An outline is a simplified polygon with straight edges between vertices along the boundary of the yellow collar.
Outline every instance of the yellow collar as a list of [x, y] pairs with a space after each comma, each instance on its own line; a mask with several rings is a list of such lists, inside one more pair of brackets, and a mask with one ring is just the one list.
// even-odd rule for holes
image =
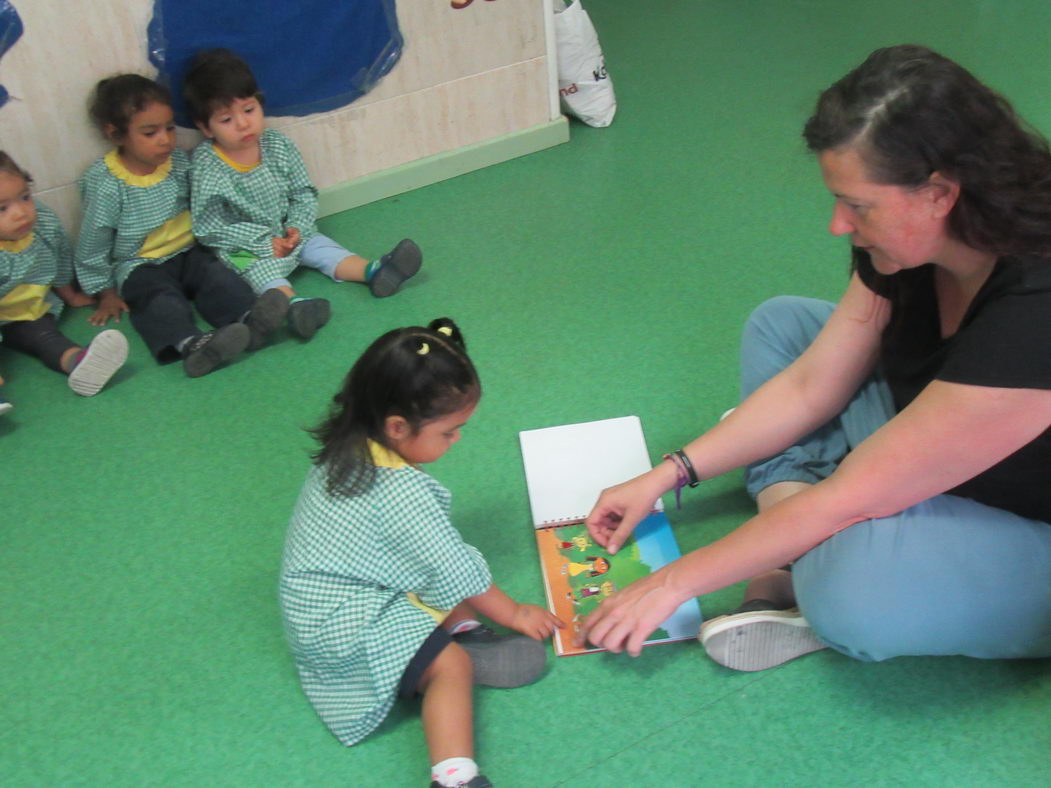
[[395, 469], [411, 465], [395, 452], [368, 438], [367, 443], [374, 466]]
[[31, 245], [35, 237], [35, 233], [31, 232], [21, 239], [12, 241], [8, 240], [0, 240], [0, 251], [15, 253], [19, 253], [23, 251]]
[[138, 175], [127, 169], [120, 159], [118, 149], [113, 149], [104, 156], [104, 162], [111, 173], [116, 177], [132, 186], [145, 187], [152, 186], [164, 180], [170, 173], [172, 166], [172, 158], [170, 157], [156, 168], [153, 172], [147, 175]]
[[212, 148], [218, 158], [230, 167], [235, 170], [242, 173], [251, 171], [261, 164], [261, 157], [260, 161], [250, 165], [245, 165], [235, 161], [220, 149], [213, 141]]

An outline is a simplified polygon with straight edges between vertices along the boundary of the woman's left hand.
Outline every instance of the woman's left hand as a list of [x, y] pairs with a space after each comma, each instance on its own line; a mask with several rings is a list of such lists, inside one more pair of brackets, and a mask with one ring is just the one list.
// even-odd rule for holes
[[615, 653], [625, 650], [633, 657], [639, 656], [644, 641], [656, 629], [689, 597], [689, 593], [674, 587], [670, 581], [669, 566], [631, 584], [607, 598], [587, 617], [578, 636], [579, 645], [587, 642]]

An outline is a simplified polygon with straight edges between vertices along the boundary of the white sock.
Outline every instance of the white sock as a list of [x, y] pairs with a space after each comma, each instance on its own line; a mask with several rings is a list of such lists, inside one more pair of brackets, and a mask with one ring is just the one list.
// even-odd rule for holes
[[431, 768], [431, 778], [446, 788], [454, 788], [464, 785], [479, 774], [478, 766], [471, 758], [461, 757], [453, 757], [442, 761]]
[[450, 631], [450, 635], [454, 635], [469, 631], [470, 631], [481, 626], [481, 622], [473, 619], [464, 619], [456, 623]]

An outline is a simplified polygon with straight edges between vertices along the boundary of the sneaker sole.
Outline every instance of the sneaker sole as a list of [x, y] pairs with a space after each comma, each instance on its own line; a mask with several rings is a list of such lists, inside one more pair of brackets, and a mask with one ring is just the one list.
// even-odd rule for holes
[[98, 334], [88, 346], [87, 351], [81, 361], [70, 373], [67, 380], [70, 388], [78, 395], [88, 397], [96, 395], [120, 368], [126, 361], [128, 354], [128, 342], [123, 334], [112, 328]]
[[411, 239], [404, 239], [398, 243], [391, 252], [389, 261], [377, 271], [369, 284], [372, 294], [378, 298], [387, 297], [396, 293], [403, 283], [418, 272], [422, 264], [422, 253], [417, 245]]
[[184, 360], [184, 371], [187, 376], [193, 378], [205, 375], [215, 370], [219, 366], [231, 360], [245, 350], [249, 342], [251, 332], [243, 323], [234, 323], [220, 329], [208, 344]]
[[0, 403], [0, 415], [4, 415], [13, 410], [15, 408], [10, 402], [4, 401]]
[[827, 648], [814, 634], [809, 624], [798, 612], [794, 611], [759, 611], [719, 617], [703, 624], [698, 638], [710, 657], [717, 663], [734, 670], [751, 672], [768, 669], [809, 653]]
[[265, 345], [270, 334], [279, 327], [286, 317], [289, 309], [289, 299], [284, 293], [276, 289], [270, 289], [261, 295], [256, 301], [244, 322], [251, 332], [247, 351], [256, 351]]

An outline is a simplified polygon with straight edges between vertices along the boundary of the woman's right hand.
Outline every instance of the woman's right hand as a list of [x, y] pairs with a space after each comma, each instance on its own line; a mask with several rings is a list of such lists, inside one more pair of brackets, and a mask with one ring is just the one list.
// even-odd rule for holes
[[656, 500], [674, 485], [676, 471], [668, 460], [649, 471], [635, 478], [604, 490], [585, 522], [591, 537], [612, 555], [616, 553], [631, 534], [638, 523], [650, 513]]

